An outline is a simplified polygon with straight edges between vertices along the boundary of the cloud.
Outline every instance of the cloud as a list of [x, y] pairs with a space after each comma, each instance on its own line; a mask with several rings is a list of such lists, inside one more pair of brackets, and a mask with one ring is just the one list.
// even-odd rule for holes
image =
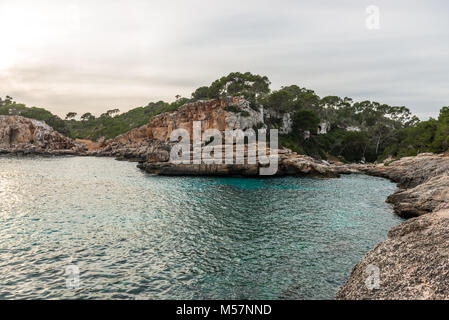
[[380, 10], [380, 30], [368, 30], [365, 26], [366, 8], [372, 1], [323, 1], [319, 3], [308, 1], [179, 1], [84, 1], [80, 0], [42, 1], [37, 5], [32, 1], [4, 1], [0, 5], [0, 36], [3, 40], [0, 49], [0, 77], [2, 95], [10, 94], [18, 101], [47, 108], [61, 115], [69, 111], [101, 113], [112, 105], [124, 111], [154, 100], [173, 100], [176, 94], [187, 96], [198, 86], [210, 84], [214, 79], [233, 71], [246, 71], [266, 75], [271, 79], [273, 90], [283, 85], [296, 84], [313, 89], [320, 95], [335, 95], [374, 100], [394, 105], [405, 105], [421, 116], [436, 116], [441, 106], [449, 104], [446, 85], [449, 81], [449, 65], [446, 60], [449, 53], [449, 23], [445, 16], [449, 6], [446, 1], [375, 1]]

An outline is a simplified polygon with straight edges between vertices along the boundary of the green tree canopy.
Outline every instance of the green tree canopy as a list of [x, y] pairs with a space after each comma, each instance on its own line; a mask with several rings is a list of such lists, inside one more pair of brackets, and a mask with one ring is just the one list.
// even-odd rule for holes
[[70, 120], [75, 118], [77, 114], [76, 112], [70, 112], [66, 114], [65, 120]]
[[308, 131], [314, 134], [317, 132], [318, 126], [320, 120], [319, 118], [314, 111], [308, 110], [301, 110], [297, 112], [296, 111], [293, 121], [293, 130], [297, 135], [301, 136], [303, 132]]

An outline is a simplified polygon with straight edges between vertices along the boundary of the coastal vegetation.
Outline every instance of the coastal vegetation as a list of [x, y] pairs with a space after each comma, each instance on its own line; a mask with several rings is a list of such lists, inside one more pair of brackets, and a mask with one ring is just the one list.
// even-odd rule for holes
[[420, 153], [427, 152], [439, 153], [446, 152], [449, 147], [449, 107], [446, 106], [441, 109], [438, 119], [431, 119], [417, 123], [416, 125], [407, 127], [396, 131], [392, 139], [393, 143], [385, 149], [384, 155], [391, 155], [398, 158], [406, 156], [414, 156]]
[[[112, 108], [97, 116], [89, 112], [79, 115], [75, 112], [68, 112], [64, 119], [43, 108], [29, 107], [15, 101], [9, 96], [0, 99], [0, 115], [20, 115], [25, 117], [44, 121], [59, 132], [72, 138], [96, 140], [102, 137], [110, 139], [148, 122], [150, 118], [158, 114], [177, 110], [182, 105], [188, 102], [236, 96], [244, 96], [249, 102], [252, 109], [259, 111], [263, 108], [265, 125], [269, 128], [283, 129], [280, 138], [281, 145], [300, 153], [323, 159], [337, 158], [343, 161], [371, 161], [382, 160], [390, 156], [397, 157], [416, 155], [421, 152], [445, 152], [449, 147], [449, 107], [443, 107], [438, 118], [420, 122], [406, 106], [392, 106], [373, 101], [356, 101], [347, 97], [330, 96], [320, 97], [312, 90], [295, 85], [285, 86], [271, 92], [269, 79], [265, 76], [248, 73], [233, 72], [212, 82], [209, 86], [198, 87], [188, 99], [177, 95], [175, 102], [158, 101], [120, 113], [120, 109]], [[230, 106], [228, 111], [239, 113], [244, 117], [249, 115]]]

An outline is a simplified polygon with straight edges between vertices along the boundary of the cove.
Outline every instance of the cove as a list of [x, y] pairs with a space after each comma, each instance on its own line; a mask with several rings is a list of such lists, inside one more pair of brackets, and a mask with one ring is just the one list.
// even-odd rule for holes
[[[395, 184], [385, 179], [362, 175], [345, 175], [338, 179], [319, 179], [290, 177], [261, 179], [178, 177], [167, 177], [148, 175], [137, 169], [133, 163], [116, 161], [110, 158], [75, 157], [41, 158], [0, 157], [0, 268], [0, 298], [150, 299], [331, 299], [349, 275], [350, 269], [373, 247], [385, 238], [388, 230], [402, 221], [384, 201], [396, 189]], [[79, 267], [80, 287], [73, 289], [66, 288], [65, 269], [69, 264]]]

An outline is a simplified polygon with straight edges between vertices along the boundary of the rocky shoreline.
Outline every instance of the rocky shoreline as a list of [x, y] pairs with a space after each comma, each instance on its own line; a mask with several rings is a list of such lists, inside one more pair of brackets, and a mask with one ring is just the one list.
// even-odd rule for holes
[[80, 144], [54, 130], [44, 122], [18, 116], [8, 116], [0, 115], [0, 155], [5, 154], [11, 155], [24, 156], [38, 155], [45, 156], [78, 155], [84, 154], [84, 147]]
[[404, 218], [411, 218], [419, 216], [439, 210], [449, 208], [449, 156], [442, 154], [423, 153], [413, 157], [406, 157], [395, 161], [378, 164], [352, 164], [340, 166], [335, 166], [336, 173], [347, 173], [358, 172], [374, 176], [386, 178], [398, 184], [400, 190], [389, 196], [386, 201], [392, 204], [394, 209], [395, 213]]
[[[210, 129], [215, 129], [221, 132], [228, 130], [245, 130], [252, 129], [258, 125], [263, 125], [263, 111], [258, 112], [250, 108], [249, 102], [241, 97], [233, 97], [226, 99], [218, 99], [196, 102], [183, 105], [178, 111], [160, 114], [150, 119], [149, 123], [103, 143], [96, 148], [87, 152], [88, 155], [99, 156], [111, 156], [117, 159], [139, 162], [138, 167], [148, 173], [163, 175], [230, 176], [260, 177], [260, 169], [266, 167], [267, 163], [262, 163], [258, 160], [252, 165], [247, 162], [249, 145], [245, 145], [244, 154], [240, 156], [241, 164], [237, 161], [236, 148], [235, 144], [230, 147], [234, 150], [233, 164], [174, 164], [170, 161], [170, 151], [175, 143], [170, 142], [170, 133], [176, 129], [184, 129], [193, 137], [193, 122], [201, 123], [201, 135]], [[269, 157], [275, 152], [278, 156], [278, 165], [277, 176], [288, 175], [305, 176], [338, 177], [331, 165], [307, 156], [297, 154], [287, 149], [270, 149], [269, 147], [262, 151]], [[201, 149], [195, 153], [202, 153], [207, 144], [203, 141]], [[242, 111], [239, 113], [226, 111], [233, 108]], [[193, 159], [195, 152], [191, 149], [191, 159]], [[254, 146], [256, 151], [260, 151], [257, 146]], [[223, 150], [227, 146], [223, 143]]]
[[[387, 240], [383, 241], [370, 251], [366, 255], [358, 264], [353, 267], [348, 280], [339, 290], [336, 295], [336, 299], [348, 300], [361, 299], [449, 299], [449, 265], [448, 261], [449, 247], [449, 159], [447, 155], [421, 154], [415, 157], [402, 158], [387, 165], [356, 165], [351, 167], [366, 174], [387, 178], [397, 183], [400, 189], [387, 198], [387, 202], [392, 203], [395, 211], [399, 215], [409, 219], [389, 231]], [[367, 286], [367, 282], [372, 275], [369, 270], [374, 266], [379, 272], [379, 285], [375, 287]]]
[[[409, 220], [391, 229], [387, 240], [377, 245], [352, 270], [348, 280], [337, 293], [336, 299], [449, 299], [449, 265], [446, 258], [449, 254], [449, 214], [449, 155], [422, 154], [380, 164], [332, 164], [294, 153], [287, 149], [274, 149], [266, 148], [265, 152], [269, 157], [275, 152], [279, 157], [277, 176], [289, 176], [337, 177], [342, 174], [361, 173], [390, 179], [398, 184], [399, 190], [387, 198], [387, 202], [392, 203], [395, 213]], [[244, 151], [244, 164], [173, 164], [169, 160], [172, 144], [169, 140], [171, 130], [178, 128], [192, 128], [192, 121], [201, 121], [203, 130], [217, 128], [222, 131], [226, 129], [248, 129], [255, 125], [249, 120], [225, 111], [225, 106], [234, 105], [250, 113], [248, 102], [237, 97], [229, 101], [215, 100], [198, 102], [185, 105], [175, 112], [162, 114], [151, 118], [148, 124], [105, 142], [90, 143], [85, 141], [75, 141], [60, 134], [43, 122], [16, 116], [0, 116], [0, 154], [23, 156], [31, 155], [52, 156], [62, 156], [66, 155], [114, 157], [119, 160], [137, 161], [139, 168], [149, 173], [164, 175], [191, 175], [260, 177], [260, 169], [268, 165], [263, 163], [247, 164], [248, 146]], [[380, 270], [380, 284], [378, 289], [369, 290], [365, 283], [368, 276], [366, 270], [372, 264]]]
[[0, 149], [0, 156], [15, 156], [19, 157], [34, 156], [50, 157], [63, 156], [86, 156], [87, 154], [78, 151], [72, 150], [48, 150], [36, 148], [36, 149], [32, 148], [28, 148], [18, 147], [20, 148], [6, 149]]

